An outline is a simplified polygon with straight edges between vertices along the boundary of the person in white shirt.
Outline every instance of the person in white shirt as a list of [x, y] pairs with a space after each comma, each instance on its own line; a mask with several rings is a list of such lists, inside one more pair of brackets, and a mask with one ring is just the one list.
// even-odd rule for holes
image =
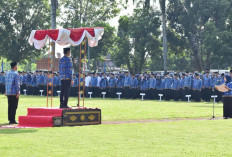
[[91, 78], [89, 72], [85, 78], [85, 91], [86, 95], [85, 93], [86, 97], [88, 94], [89, 91], [90, 93], [89, 88], [91, 82]]
[[98, 81], [97, 82], [97, 87], [101, 87], [100, 86], [101, 77], [97, 74]]

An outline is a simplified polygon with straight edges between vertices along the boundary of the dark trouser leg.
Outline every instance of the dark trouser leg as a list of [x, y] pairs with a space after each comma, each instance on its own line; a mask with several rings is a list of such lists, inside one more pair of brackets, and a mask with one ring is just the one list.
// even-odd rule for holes
[[185, 96], [188, 95], [190, 94], [190, 90], [189, 87], [185, 87], [184, 94], [184, 100], [187, 101], [188, 101], [188, 98]]
[[151, 91], [151, 99], [154, 100], [155, 100], [156, 96], [156, 91], [157, 90], [153, 89]]
[[201, 91], [195, 90], [197, 91], [194, 91], [195, 98], [194, 98], [196, 102], [200, 102], [201, 98]]
[[164, 99], [167, 100], [168, 100], [168, 93], [167, 89], [164, 89]]
[[74, 87], [71, 87], [70, 90], [70, 96], [73, 97], [74, 95]]
[[18, 105], [18, 100], [20, 100], [15, 97], [17, 96], [7, 96], [8, 98], [8, 120], [11, 122], [15, 122], [15, 118], [16, 112]]
[[130, 98], [130, 92], [129, 94], [130, 90], [129, 92], [129, 87], [125, 87], [124, 89], [125, 93], [125, 98], [128, 99]]
[[210, 101], [210, 97], [211, 93], [209, 92], [211, 92], [209, 88], [205, 88], [205, 99], [208, 103]]
[[174, 101], [179, 101], [179, 97], [180, 93], [179, 95], [179, 90], [173, 90], [172, 92], [174, 95]]
[[71, 80], [61, 80], [61, 89], [60, 100], [60, 104], [66, 106], [67, 106], [69, 95], [71, 84]]
[[2, 84], [2, 94], [6, 93], [5, 92], [5, 84]]
[[60, 105], [63, 105], [64, 103], [64, 98], [65, 86], [65, 82], [64, 81], [66, 80], [61, 80], [61, 87], [60, 100]]
[[64, 106], [67, 106], [68, 102], [69, 95], [70, 91], [71, 84], [71, 80], [65, 80], [65, 86], [64, 99]]

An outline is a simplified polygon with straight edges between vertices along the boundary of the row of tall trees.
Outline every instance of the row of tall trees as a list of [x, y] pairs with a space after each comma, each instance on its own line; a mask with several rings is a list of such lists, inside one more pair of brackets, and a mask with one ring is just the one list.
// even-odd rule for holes
[[[132, 16], [124, 15], [119, 18], [119, 24], [118, 28], [114, 28], [108, 21], [120, 14], [120, 8], [126, 7], [129, 0], [62, 0], [63, 1], [54, 0], [50, 1], [46, 0], [11, 0], [7, 1], [0, 1], [0, 56], [6, 58], [11, 61], [19, 61], [23, 63], [27, 60], [37, 59], [41, 54], [45, 53], [46, 49], [39, 51], [30, 46], [27, 42], [31, 29], [50, 29], [51, 3], [53, 1], [57, 8], [56, 12], [58, 19], [57, 25], [63, 26], [64, 28], [101, 26], [105, 28], [103, 39], [99, 42], [99, 46], [90, 49], [91, 57], [91, 63], [96, 63], [104, 60], [103, 55], [111, 54], [117, 66], [124, 66], [132, 72], [137, 73], [146, 70], [196, 70], [201, 71], [205, 68], [221, 69], [230, 67], [230, 62], [232, 54], [232, 0], [132, 0], [135, 8]], [[78, 51], [79, 47], [74, 47], [73, 52]], [[78, 57], [75, 52], [73, 57]]]

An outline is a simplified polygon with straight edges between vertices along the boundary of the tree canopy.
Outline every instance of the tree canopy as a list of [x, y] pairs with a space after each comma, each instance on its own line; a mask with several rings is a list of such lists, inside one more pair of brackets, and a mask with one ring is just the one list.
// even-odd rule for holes
[[28, 40], [31, 30], [36, 29], [44, 29], [49, 28], [49, 4], [44, 0], [12, 0], [8, 1], [1, 1], [0, 20], [1, 21], [0, 28], [0, 35], [1, 43], [0, 56], [4, 57], [11, 61], [18, 61], [29, 60], [32, 58], [38, 57], [41, 53], [41, 51], [36, 50], [31, 46], [29, 45]]

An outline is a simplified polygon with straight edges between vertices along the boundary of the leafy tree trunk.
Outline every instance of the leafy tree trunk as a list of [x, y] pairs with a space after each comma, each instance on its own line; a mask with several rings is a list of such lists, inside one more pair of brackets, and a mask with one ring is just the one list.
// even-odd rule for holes
[[167, 72], [167, 39], [166, 24], [166, 20], [167, 22], [166, 15], [166, 8], [165, 3], [166, 5], [166, 0], [160, 0], [160, 5], [162, 13], [162, 25], [163, 41], [163, 54], [164, 68], [164, 72]]
[[[57, 4], [57, 0], [51, 0], [51, 29], [56, 29], [56, 14]], [[52, 42], [52, 46], [50, 47], [52, 47], [51, 56], [51, 60], [55, 61], [54, 60], [55, 56], [55, 44], [56, 43]], [[54, 66], [54, 62], [52, 62], [51, 64], [51, 68], [52, 70]]]
[[211, 61], [211, 52], [209, 50], [206, 55], [206, 68], [209, 69], [210, 69]]
[[201, 60], [199, 56], [199, 50], [197, 45], [195, 41], [193, 36], [191, 35], [189, 35], [191, 50], [192, 48], [194, 59], [195, 67], [197, 70], [197, 71], [201, 72], [202, 71]]

